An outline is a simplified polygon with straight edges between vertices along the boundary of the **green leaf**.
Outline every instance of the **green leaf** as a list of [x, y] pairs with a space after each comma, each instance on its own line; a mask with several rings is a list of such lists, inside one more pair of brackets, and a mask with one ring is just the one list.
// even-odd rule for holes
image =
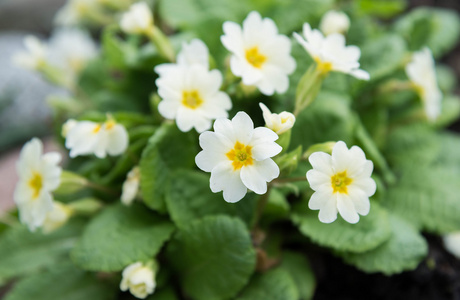
[[406, 43], [399, 35], [393, 34], [386, 34], [373, 39], [368, 39], [361, 48], [360, 68], [370, 73], [371, 82], [382, 78], [390, 74], [402, 66], [403, 59], [406, 52]]
[[385, 210], [381, 209], [377, 203], [372, 202], [370, 212], [367, 216], [361, 216], [360, 221], [356, 224], [351, 224], [345, 221], [339, 216], [337, 220], [329, 224], [321, 223], [318, 218], [318, 211], [312, 211], [306, 205], [297, 207], [292, 216], [294, 223], [298, 225], [302, 234], [308, 237], [314, 242], [320, 245], [342, 251], [347, 251], [361, 253], [377, 247], [388, 239], [391, 233], [390, 226], [387, 214]]
[[404, 11], [407, 5], [407, 1], [403, 0], [357, 0], [356, 3], [358, 11], [363, 14], [367, 14], [374, 15], [380, 17], [386, 18], [390, 18]]
[[250, 235], [245, 225], [240, 219], [226, 216], [209, 216], [193, 222], [179, 230], [169, 245], [168, 250], [169, 261], [176, 270], [181, 280], [184, 292], [194, 299], [204, 300], [211, 299], [227, 299], [233, 297], [248, 281], [254, 269], [256, 261], [255, 251], [252, 244]]
[[316, 283], [316, 279], [305, 254], [302, 254], [294, 252], [284, 252], [282, 256], [282, 262], [279, 268], [282, 268], [289, 272], [295, 283], [297, 287], [299, 294], [299, 299], [304, 300], [312, 299], [314, 294]]
[[197, 153], [196, 144], [197, 139], [193, 133], [181, 133], [174, 124], [165, 124], [158, 129], [149, 141], [142, 154], [140, 162], [141, 183], [140, 184], [142, 194], [144, 201], [150, 208], [164, 212], [166, 208], [165, 203], [165, 194], [168, 181], [171, 177], [173, 171], [182, 168], [191, 168], [194, 164], [194, 158]]
[[460, 230], [460, 203], [457, 198], [460, 193], [460, 173], [458, 168], [446, 166], [407, 164], [400, 171], [398, 183], [388, 189], [383, 204], [391, 211], [408, 221], [417, 228], [439, 233], [444, 233]]
[[262, 274], [256, 274], [242, 292], [236, 299], [241, 300], [299, 300], [299, 294], [295, 282], [289, 273], [285, 269], [278, 268]]
[[177, 226], [184, 226], [197, 219], [210, 215], [222, 214], [239, 217], [249, 226], [250, 226], [253, 219], [255, 210], [257, 197], [252, 193], [246, 195], [243, 199], [236, 203], [228, 203], [223, 200], [221, 193], [212, 193], [209, 186], [209, 175], [202, 172], [182, 170], [174, 173], [174, 178], [171, 182], [166, 197], [166, 202], [171, 218]]
[[76, 218], [63, 227], [51, 233], [46, 235], [39, 232], [31, 233], [28, 229], [23, 226], [9, 229], [1, 235], [0, 240], [0, 278], [0, 284], [11, 278], [30, 274], [55, 265], [67, 258], [69, 252], [73, 247], [82, 231], [83, 226], [83, 222]]
[[118, 26], [108, 26], [103, 30], [102, 37], [102, 46], [103, 56], [110, 66], [120, 68], [124, 68], [126, 65], [124, 55], [124, 48], [125, 46], [123, 41], [117, 36]]
[[378, 247], [365, 253], [344, 253], [340, 254], [346, 262], [355, 266], [362, 271], [370, 273], [381, 272], [387, 275], [399, 273], [403, 271], [415, 269], [418, 265], [428, 253], [428, 247], [425, 240], [418, 231], [405, 221], [393, 215], [389, 215], [392, 231], [390, 239]]
[[107, 208], [101, 213], [94, 218], [85, 230], [81, 239], [71, 253], [71, 257], [76, 264], [86, 270], [101, 271], [119, 271], [131, 263], [138, 261], [144, 261], [152, 258], [159, 252], [164, 242], [168, 240], [175, 227], [167, 220], [150, 211], [140, 204], [135, 204], [129, 207], [118, 204]]
[[446, 127], [455, 122], [459, 119], [460, 113], [460, 97], [453, 95], [444, 95], [442, 102], [442, 107], [440, 116], [436, 119], [435, 123], [436, 127]]
[[354, 123], [349, 106], [349, 98], [339, 94], [328, 92], [321, 92], [316, 100], [306, 109], [299, 114], [292, 130], [291, 145], [302, 145], [303, 149], [308, 149], [311, 145], [324, 142], [342, 140], [349, 144], [353, 139], [353, 135]]
[[408, 42], [411, 51], [415, 51], [420, 50], [423, 46], [427, 46], [432, 50], [434, 57], [440, 57], [454, 48], [458, 41], [460, 36], [460, 19], [458, 14], [452, 10], [422, 7], [413, 10], [405, 16], [398, 20], [395, 24], [395, 30], [403, 36]]
[[108, 300], [114, 299], [116, 290], [113, 286], [96, 278], [95, 274], [91, 274], [83, 271], [70, 264], [65, 264], [54, 267], [47, 272], [36, 274], [19, 281], [7, 295], [4, 300], [23, 300], [27, 299], [42, 300], [60, 299], [73, 300], [85, 300], [89, 299]]

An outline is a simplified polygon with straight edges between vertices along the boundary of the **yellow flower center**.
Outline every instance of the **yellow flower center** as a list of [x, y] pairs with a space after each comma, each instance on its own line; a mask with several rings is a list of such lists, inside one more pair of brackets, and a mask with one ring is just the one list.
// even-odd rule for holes
[[329, 73], [332, 69], [333, 66], [331, 62], [326, 62], [322, 61], [319, 57], [315, 57], [314, 60], [315, 61], [317, 65], [317, 69], [321, 74], [325, 74]]
[[233, 149], [229, 151], [226, 155], [232, 162], [232, 167], [233, 165], [234, 170], [238, 170], [242, 168], [243, 166], [252, 165], [254, 162], [252, 156], [252, 146], [246, 146], [237, 141], [235, 144]]
[[333, 190], [334, 193], [338, 192], [341, 193], [348, 194], [348, 191], [347, 186], [351, 184], [353, 180], [347, 176], [347, 171], [342, 171], [344, 172], [337, 173], [331, 177], [331, 183]]
[[92, 133], [93, 132], [95, 134], [99, 132], [101, 130], [102, 126], [101, 124], [97, 124], [93, 129]]
[[40, 173], [36, 172], [34, 172], [32, 178], [30, 179], [28, 184], [33, 191], [32, 197], [34, 199], [38, 198], [41, 190], [43, 186], [43, 179]]
[[246, 50], [246, 58], [249, 63], [256, 68], [261, 68], [267, 59], [266, 56], [262, 55], [259, 51], [258, 47], [257, 46]]
[[114, 126], [115, 128], [116, 122], [113, 120], [107, 120], [104, 124], [106, 130], [111, 130]]
[[203, 101], [204, 102], [200, 95], [198, 91], [194, 90], [192, 91], [183, 91], [182, 102], [183, 105], [189, 108], [194, 109], [195, 109], [202, 105]]

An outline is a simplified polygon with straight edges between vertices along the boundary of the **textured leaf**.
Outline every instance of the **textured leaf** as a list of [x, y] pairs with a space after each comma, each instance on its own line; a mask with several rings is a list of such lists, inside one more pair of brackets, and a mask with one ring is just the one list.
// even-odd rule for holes
[[389, 18], [394, 16], [404, 11], [408, 3], [404, 0], [358, 0], [356, 4], [357, 4], [359, 12], [365, 14], [369, 14], [381, 17]]
[[342, 140], [349, 144], [353, 139], [353, 135], [354, 123], [348, 103], [349, 99], [346, 96], [335, 93], [327, 92], [321, 92], [316, 100], [306, 109], [299, 114], [292, 130], [291, 145], [302, 145], [304, 149], [308, 149], [311, 145], [324, 142]]
[[42, 270], [42, 269], [54, 266], [58, 264], [67, 257], [69, 252], [73, 247], [82, 231], [83, 223], [81, 220], [73, 220], [65, 226], [51, 233], [46, 235], [39, 232], [31, 233], [27, 228], [23, 227], [11, 228], [1, 235], [0, 240], [0, 284], [5, 281], [11, 278], [25, 275]]
[[373, 39], [368, 39], [366, 42], [361, 48], [362, 55], [360, 59], [360, 68], [369, 72], [371, 80], [377, 80], [392, 73], [400, 67], [406, 52], [406, 43], [399, 35], [393, 34], [386, 34]]
[[255, 253], [248, 230], [241, 220], [226, 216], [209, 216], [191, 223], [186, 227], [180, 229], [169, 245], [168, 250], [169, 261], [177, 271], [180, 277], [185, 293], [194, 299], [204, 300], [211, 299], [215, 300], [232, 298], [247, 283], [254, 269], [256, 260]]
[[119, 271], [131, 263], [150, 259], [157, 254], [165, 241], [168, 240], [175, 227], [167, 220], [146, 209], [142, 204], [135, 204], [129, 207], [118, 204], [111, 207], [106, 208], [103, 212], [96, 216], [86, 228], [81, 239], [71, 253], [71, 257], [77, 265], [87, 270], [100, 271]]
[[64, 264], [43, 273], [33, 275], [18, 282], [8, 294], [4, 300], [23, 300], [27, 299], [42, 300], [60, 299], [73, 300], [86, 300], [90, 299], [105, 300], [109, 300], [114, 299], [115, 293], [118, 290], [109, 284], [98, 279], [94, 275], [81, 270], [70, 264]]
[[458, 196], [460, 193], [460, 174], [458, 166], [447, 167], [447, 166], [432, 166], [418, 165], [420, 166], [414, 165], [406, 165], [405, 169], [400, 171], [400, 177], [398, 183], [387, 190], [385, 201], [383, 203], [388, 209], [406, 220], [419, 229], [425, 229], [432, 232], [443, 233], [460, 230], [460, 202]]
[[228, 203], [223, 200], [221, 193], [212, 193], [209, 186], [209, 176], [201, 172], [181, 170], [175, 173], [174, 178], [171, 182], [166, 198], [166, 203], [171, 217], [177, 226], [185, 226], [192, 221], [210, 215], [222, 214], [240, 217], [249, 227], [254, 215], [257, 197], [252, 193], [246, 195], [243, 199], [236, 203]]
[[[423, 46], [427, 46], [432, 50], [434, 57], [439, 57], [450, 51], [458, 42], [460, 35], [460, 19], [456, 11], [429, 7], [431, 8], [418, 8], [413, 10], [405, 16], [398, 20], [395, 24], [395, 28], [409, 43], [411, 50], [415, 51], [420, 50]], [[419, 35], [417, 32], [421, 26], [427, 27]]]
[[390, 239], [378, 247], [365, 253], [343, 253], [341, 254], [346, 262], [354, 265], [361, 270], [369, 273], [380, 272], [389, 275], [399, 273], [403, 271], [415, 269], [422, 259], [427, 255], [428, 249], [426, 241], [416, 229], [403, 220], [393, 215], [389, 215], [392, 231]]
[[191, 133], [183, 133], [179, 131], [175, 125], [167, 124], [159, 128], [151, 138], [144, 150], [140, 161], [141, 183], [141, 190], [144, 201], [150, 208], [161, 211], [165, 211], [165, 190], [169, 179], [173, 170], [191, 167], [194, 165], [194, 158], [197, 153], [195, 136]]
[[298, 300], [299, 296], [295, 282], [289, 273], [285, 269], [278, 268], [262, 274], [258, 274], [253, 277], [248, 285], [236, 299], [241, 300]]
[[296, 207], [292, 216], [292, 220], [299, 226], [301, 233], [308, 237], [314, 242], [322, 246], [329, 247], [336, 250], [356, 252], [361, 253], [374, 248], [386, 241], [390, 236], [391, 232], [388, 217], [386, 211], [380, 208], [378, 204], [372, 201], [370, 212], [367, 216], [361, 216], [360, 221], [356, 224], [351, 224], [345, 221], [339, 215], [337, 220], [329, 224], [321, 223], [318, 218], [318, 211], [312, 211], [306, 205], [301, 207]]
[[304, 300], [312, 299], [314, 294], [316, 284], [316, 280], [314, 274], [306, 257], [304, 254], [293, 252], [284, 252], [282, 256], [282, 262], [280, 266], [282, 268], [289, 272], [295, 283], [297, 287], [299, 294], [299, 299]]

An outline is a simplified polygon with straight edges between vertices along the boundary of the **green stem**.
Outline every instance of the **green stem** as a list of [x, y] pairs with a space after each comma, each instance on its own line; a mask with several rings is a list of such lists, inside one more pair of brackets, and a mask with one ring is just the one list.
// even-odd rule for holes
[[312, 65], [305, 73], [300, 80], [297, 87], [296, 94], [295, 106], [294, 111], [294, 115], [296, 116], [313, 102], [317, 96], [321, 88], [324, 79], [326, 74], [319, 69], [316, 65]]
[[364, 151], [374, 163], [377, 169], [381, 170], [384, 180], [389, 184], [393, 184], [396, 180], [395, 176], [389, 167], [384, 157], [381, 153], [371, 137], [367, 131], [364, 127], [359, 117], [356, 117], [357, 120], [356, 137], [362, 146]]
[[118, 193], [104, 186], [91, 182], [88, 181], [85, 185], [93, 189], [98, 190], [105, 193], [112, 195], [114, 195], [118, 196]]
[[257, 206], [256, 217], [254, 222], [253, 229], [259, 228], [258, 227], [259, 223], [261, 219], [263, 212], [268, 201], [269, 196], [271, 189], [271, 184], [268, 184], [267, 188], [267, 192], [259, 198], [258, 204]]
[[175, 62], [175, 52], [169, 39], [158, 27], [152, 25], [151, 30], [150, 30], [146, 32], [147, 35], [151, 41], [155, 46], [160, 55], [162, 56], [171, 62]]

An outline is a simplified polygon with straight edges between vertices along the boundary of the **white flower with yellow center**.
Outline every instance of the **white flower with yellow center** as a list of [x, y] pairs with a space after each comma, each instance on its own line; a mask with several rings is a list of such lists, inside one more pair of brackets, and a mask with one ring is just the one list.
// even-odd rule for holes
[[427, 118], [431, 121], [433, 121], [437, 119], [441, 112], [441, 106], [442, 94], [438, 86], [436, 77], [435, 64], [432, 54], [429, 48], [424, 48], [423, 50], [414, 53], [411, 62], [406, 67], [406, 72], [416, 91], [422, 100]]
[[100, 123], [89, 121], [80, 121], [73, 125], [67, 133], [65, 146], [70, 150], [70, 157], [75, 157], [81, 155], [93, 154], [100, 158], [105, 158], [107, 154], [114, 156], [122, 154], [128, 146], [129, 140], [128, 134], [124, 126], [115, 122], [116, 121], [108, 117], [107, 121]]
[[267, 192], [267, 183], [279, 176], [279, 167], [271, 158], [281, 152], [282, 148], [275, 141], [279, 136], [268, 128], [262, 127], [255, 128], [251, 119], [245, 112], [239, 112], [232, 120], [224, 119], [217, 119], [214, 124], [214, 132], [207, 131], [200, 135], [200, 145], [203, 150], [196, 156], [195, 161], [198, 167], [205, 172], [211, 172], [210, 185], [212, 192], [216, 193], [222, 191], [224, 200], [228, 202], [236, 202], [242, 199], [249, 189], [258, 194], [263, 194]]
[[120, 22], [120, 26], [123, 31], [130, 34], [146, 34], [153, 29], [153, 17], [152, 12], [150, 8], [147, 3], [143, 2], [139, 2], [132, 5], [127, 12], [123, 14]]
[[228, 21], [223, 24], [224, 35], [220, 37], [222, 42], [227, 49], [233, 53], [230, 60], [230, 66], [233, 73], [237, 76], [242, 77], [243, 84], [256, 86], [262, 94], [271, 95], [275, 92], [282, 93], [286, 92], [289, 86], [289, 82], [288, 75], [294, 71], [296, 66], [295, 60], [290, 56], [291, 48], [291, 42], [288, 37], [278, 34], [278, 30], [274, 21], [268, 18], [263, 19], [258, 12], [252, 11], [244, 21], [242, 27], [236, 23]]
[[346, 73], [362, 80], [370, 80], [369, 72], [359, 69], [360, 65], [358, 61], [361, 55], [360, 49], [356, 46], [346, 46], [345, 42], [345, 38], [342, 34], [334, 33], [325, 37], [319, 30], [314, 29], [312, 30], [309, 24], [305, 23], [303, 26], [303, 37], [295, 32], [294, 36], [310, 55], [316, 63], [318, 70], [325, 74], [329, 73], [331, 71]]
[[47, 50], [47, 46], [38, 39], [37, 37], [28, 35], [24, 39], [24, 44], [26, 51], [17, 54], [13, 56], [13, 62], [17, 65], [23, 68], [31, 70], [36, 70], [46, 63]]
[[144, 265], [140, 262], [136, 262], [128, 266], [123, 270], [122, 275], [122, 280], [120, 284], [120, 288], [122, 291], [126, 291], [129, 289], [130, 293], [137, 298], [143, 299], [154, 292], [156, 286], [155, 277], [154, 271], [149, 267]]
[[262, 109], [263, 115], [264, 120], [266, 124], [266, 127], [272, 130], [277, 134], [280, 135], [285, 132], [292, 128], [295, 122], [295, 116], [291, 113], [285, 111], [280, 113], [281, 114], [272, 113], [263, 103], [259, 103], [260, 108]]
[[166, 72], [175, 68], [178, 66], [183, 67], [188, 67], [194, 65], [201, 65], [209, 71], [209, 51], [205, 43], [198, 39], [194, 39], [189, 43], [183, 43], [182, 48], [177, 57], [177, 63], [168, 63], [159, 65], [155, 67], [155, 72], [159, 74], [160, 76], [166, 74]]
[[121, 202], [126, 205], [128, 206], [132, 204], [132, 203], [135, 199], [139, 189], [140, 179], [140, 169], [137, 165], [127, 174], [127, 178], [123, 184], [122, 189]]
[[60, 182], [61, 169], [58, 165], [61, 159], [61, 155], [56, 152], [50, 152], [43, 155], [43, 144], [39, 139], [35, 138], [25, 144], [21, 151], [19, 159], [17, 163], [17, 169], [19, 180], [16, 186], [14, 194], [14, 200], [19, 210], [19, 215], [21, 223], [26, 224], [32, 232], [38, 227], [42, 226], [48, 213], [53, 210], [53, 198], [51, 193], [59, 186]]
[[320, 22], [319, 28], [326, 36], [334, 33], [345, 34], [348, 30], [350, 26], [350, 19], [344, 12], [332, 10], [324, 14]]
[[49, 62], [60, 70], [72, 79], [83, 69], [88, 61], [96, 57], [98, 50], [96, 44], [86, 31], [84, 31], [74, 28], [61, 28], [54, 32], [49, 42]]
[[368, 215], [370, 208], [370, 203], [369, 198], [376, 192], [376, 183], [371, 177], [373, 169], [373, 165], [372, 161], [366, 159], [365, 155], [361, 148], [354, 146], [349, 150], [343, 141], [338, 141], [332, 149], [332, 155], [322, 152], [315, 152], [308, 158], [313, 168], [307, 172], [307, 178], [311, 188], [315, 191], [311, 197], [308, 205], [311, 210], [319, 210], [319, 220], [324, 223], [330, 223], [336, 220], [338, 211], [344, 220], [350, 223], [357, 223], [359, 220], [359, 215]]
[[220, 90], [222, 83], [222, 74], [217, 70], [208, 71], [207, 68], [199, 64], [194, 64], [190, 66], [178, 66], [170, 69], [166, 72], [160, 73], [160, 77], [155, 81], [158, 88], [158, 93], [162, 99], [158, 106], [158, 110], [162, 116], [168, 119], [175, 119], [178, 127], [181, 131], [186, 132], [194, 128], [199, 132], [203, 132], [211, 127], [212, 120], [229, 116], [227, 112], [233, 106], [228, 95]]
[[453, 255], [458, 259], [460, 259], [460, 232], [454, 232], [443, 236], [443, 241], [445, 249]]
[[46, 216], [43, 224], [42, 229], [44, 233], [49, 233], [65, 225], [72, 215], [73, 211], [69, 206], [59, 202], [54, 201], [52, 211], [48, 212]]

